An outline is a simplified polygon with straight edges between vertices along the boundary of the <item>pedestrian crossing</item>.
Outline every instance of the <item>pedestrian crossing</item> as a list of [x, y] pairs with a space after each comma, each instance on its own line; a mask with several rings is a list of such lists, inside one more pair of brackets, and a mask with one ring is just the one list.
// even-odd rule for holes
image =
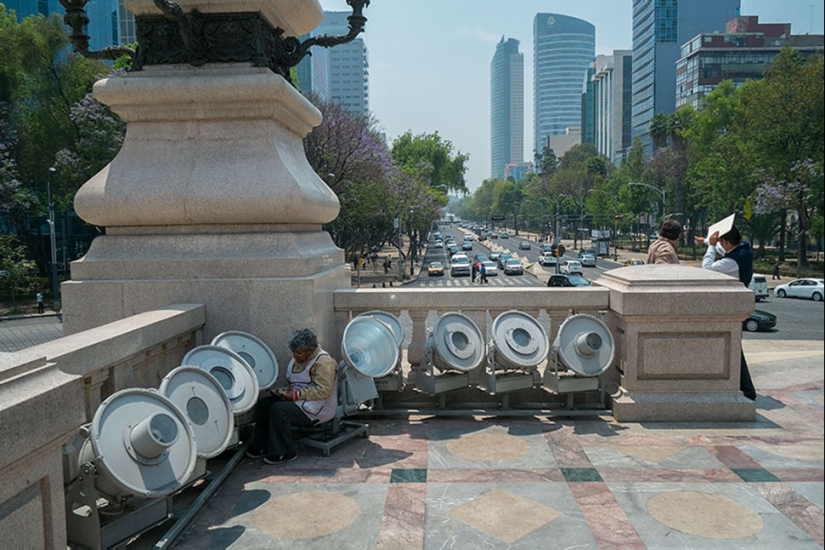
[[542, 286], [545, 284], [533, 277], [527, 276], [516, 276], [496, 275], [498, 276], [489, 277], [487, 285], [482, 285], [479, 278], [474, 283], [470, 277], [462, 278], [420, 278], [418, 286], [432, 288], [445, 288], [498, 287], [531, 287]]

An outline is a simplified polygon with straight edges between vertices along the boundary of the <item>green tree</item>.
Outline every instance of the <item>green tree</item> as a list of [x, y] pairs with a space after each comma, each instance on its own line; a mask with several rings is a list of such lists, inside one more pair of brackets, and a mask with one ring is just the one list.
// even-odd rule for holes
[[[823, 100], [825, 93], [825, 75], [822, 55], [814, 55], [805, 60], [799, 51], [784, 47], [767, 71], [763, 80], [743, 90], [742, 102], [746, 105], [743, 126], [747, 139], [753, 148], [757, 171], [761, 178], [760, 209], [764, 211], [783, 202], [797, 213], [797, 266], [800, 271], [807, 266], [807, 252], [808, 233], [812, 219], [821, 211], [825, 196], [823, 192], [823, 156], [825, 152], [825, 107]], [[772, 201], [774, 190], [781, 195], [782, 201]]]
[[14, 236], [0, 236], [0, 273], [0, 288], [11, 296], [13, 310], [17, 308], [17, 294], [29, 294], [36, 288], [37, 280], [33, 275], [36, 266], [33, 261], [26, 259], [25, 249], [19, 243]]
[[396, 164], [400, 169], [410, 172], [425, 170], [428, 174], [429, 187], [449, 191], [467, 192], [464, 176], [467, 170], [466, 163], [470, 157], [460, 152], [453, 153], [453, 146], [450, 141], [442, 139], [438, 133], [414, 135], [409, 131], [394, 140], [392, 146], [392, 156]]
[[[48, 18], [41, 16], [28, 17], [18, 24], [15, 15], [0, 6], [0, 103], [6, 107], [0, 111], [4, 123], [0, 127], [0, 148], [8, 152], [8, 158], [13, 159], [17, 190], [10, 195], [4, 210], [6, 222], [18, 236], [30, 257], [35, 259], [41, 272], [46, 273], [49, 263], [49, 253], [44, 236], [39, 233], [42, 224], [32, 222], [32, 215], [46, 217], [47, 211], [45, 196], [48, 168], [58, 164], [60, 152], [78, 151], [85, 147], [94, 131], [84, 133], [83, 118], [77, 111], [97, 78], [109, 70], [104, 63], [86, 59], [76, 54], [67, 54], [68, 40], [62, 20], [56, 13]], [[112, 154], [103, 164], [90, 162], [83, 163], [89, 171], [84, 174], [77, 165], [73, 177], [58, 173], [54, 181], [54, 198], [59, 207], [69, 205], [78, 187], [111, 159]], [[106, 138], [94, 140], [98, 144], [106, 143]]]

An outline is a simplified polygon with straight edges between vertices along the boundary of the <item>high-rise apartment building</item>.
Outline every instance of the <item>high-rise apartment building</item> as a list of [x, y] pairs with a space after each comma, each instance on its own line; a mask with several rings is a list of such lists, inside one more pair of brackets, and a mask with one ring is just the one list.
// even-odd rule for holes
[[676, 62], [681, 56], [681, 45], [700, 33], [723, 32], [728, 21], [739, 13], [740, 0], [633, 0], [632, 17], [633, 64], [632, 103], [632, 139], [641, 136], [646, 152], [652, 153], [649, 126], [654, 114], [675, 112], [676, 72]]
[[490, 74], [491, 84], [491, 178], [504, 179], [506, 165], [522, 163], [524, 151], [524, 72], [523, 53], [519, 52], [519, 41], [511, 38], [505, 41], [503, 37], [496, 48], [491, 64]]
[[[89, 0], [85, 7], [89, 22], [85, 31], [90, 37], [89, 49], [94, 52], [106, 47], [120, 44], [120, 36], [118, 20], [118, 0]], [[29, 16], [40, 14], [47, 17], [52, 13], [58, 13], [62, 18], [66, 12], [57, 0], [1, 0], [7, 10], [12, 10], [16, 12], [17, 20], [21, 21]], [[70, 32], [70, 27], [66, 26], [67, 32]]]
[[682, 56], [676, 63], [676, 109], [688, 104], [697, 109], [701, 108], [705, 97], [723, 80], [731, 80], [736, 87], [748, 80], [763, 78], [765, 69], [772, 63], [783, 47], [789, 47], [798, 50], [805, 58], [816, 52], [822, 53], [825, 42], [825, 35], [792, 35], [790, 23], [760, 24], [758, 16], [738, 16], [728, 22], [724, 33], [700, 34], [682, 46]]
[[549, 135], [564, 135], [568, 127], [581, 127], [581, 102], [585, 75], [595, 57], [595, 27], [588, 22], [571, 16], [548, 13], [538, 13], [534, 19], [534, 145], [536, 152], [540, 153]]
[[[311, 55], [304, 58], [296, 68], [300, 88], [303, 93], [312, 92], [325, 100], [338, 102], [350, 113], [364, 115], [369, 114], [368, 53], [363, 39], [357, 38], [351, 42], [331, 48], [314, 47], [310, 49]], [[309, 34], [299, 37], [302, 41], [311, 37], [325, 34], [332, 35], [348, 34], [348, 12], [324, 12], [324, 17], [321, 25]]]
[[618, 166], [625, 157], [631, 145], [631, 116], [632, 50], [614, 50], [612, 56], [598, 56], [593, 77], [594, 113], [594, 143], [597, 151], [611, 159], [612, 163]]

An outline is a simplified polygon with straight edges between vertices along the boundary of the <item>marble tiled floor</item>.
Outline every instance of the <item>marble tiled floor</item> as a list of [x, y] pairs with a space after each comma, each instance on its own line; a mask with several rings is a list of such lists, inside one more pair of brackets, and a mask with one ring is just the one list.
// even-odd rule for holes
[[515, 549], [594, 548], [713, 549], [756, 548], [789, 550], [823, 548], [823, 390], [821, 382], [760, 393], [757, 422], [745, 424], [695, 425], [677, 424], [621, 424], [607, 418], [444, 418], [424, 417], [370, 419], [370, 438], [353, 440], [335, 449], [328, 459], [311, 449], [303, 450], [298, 460], [281, 466], [266, 466], [262, 461], [244, 460], [180, 541], [180, 548], [363, 549]]

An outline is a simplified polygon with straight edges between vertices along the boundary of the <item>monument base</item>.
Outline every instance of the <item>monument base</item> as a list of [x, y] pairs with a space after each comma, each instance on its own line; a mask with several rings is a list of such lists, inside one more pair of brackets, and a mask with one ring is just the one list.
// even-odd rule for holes
[[338, 351], [333, 311], [333, 290], [350, 286], [350, 269], [344, 262], [344, 254], [319, 227], [290, 227], [291, 231], [276, 231], [274, 227], [226, 226], [222, 227], [200, 227], [197, 234], [173, 227], [142, 228], [127, 234], [118, 229], [95, 239], [88, 253], [71, 265], [72, 280], [62, 284], [65, 336], [139, 313], [175, 303], [198, 303], [206, 306], [207, 318], [203, 336], [206, 343], [224, 330], [241, 330], [257, 336], [269, 345], [282, 365], [288, 362], [288, 339], [295, 329], [307, 327], [315, 331], [323, 345], [334, 354]]
[[620, 395], [612, 398], [612, 415], [618, 422], [752, 422], [756, 420], [756, 406], [754, 402], [746, 398], [738, 391], [705, 393], [699, 392], [676, 392], [660, 391], [652, 392], [628, 391], [624, 389]]

